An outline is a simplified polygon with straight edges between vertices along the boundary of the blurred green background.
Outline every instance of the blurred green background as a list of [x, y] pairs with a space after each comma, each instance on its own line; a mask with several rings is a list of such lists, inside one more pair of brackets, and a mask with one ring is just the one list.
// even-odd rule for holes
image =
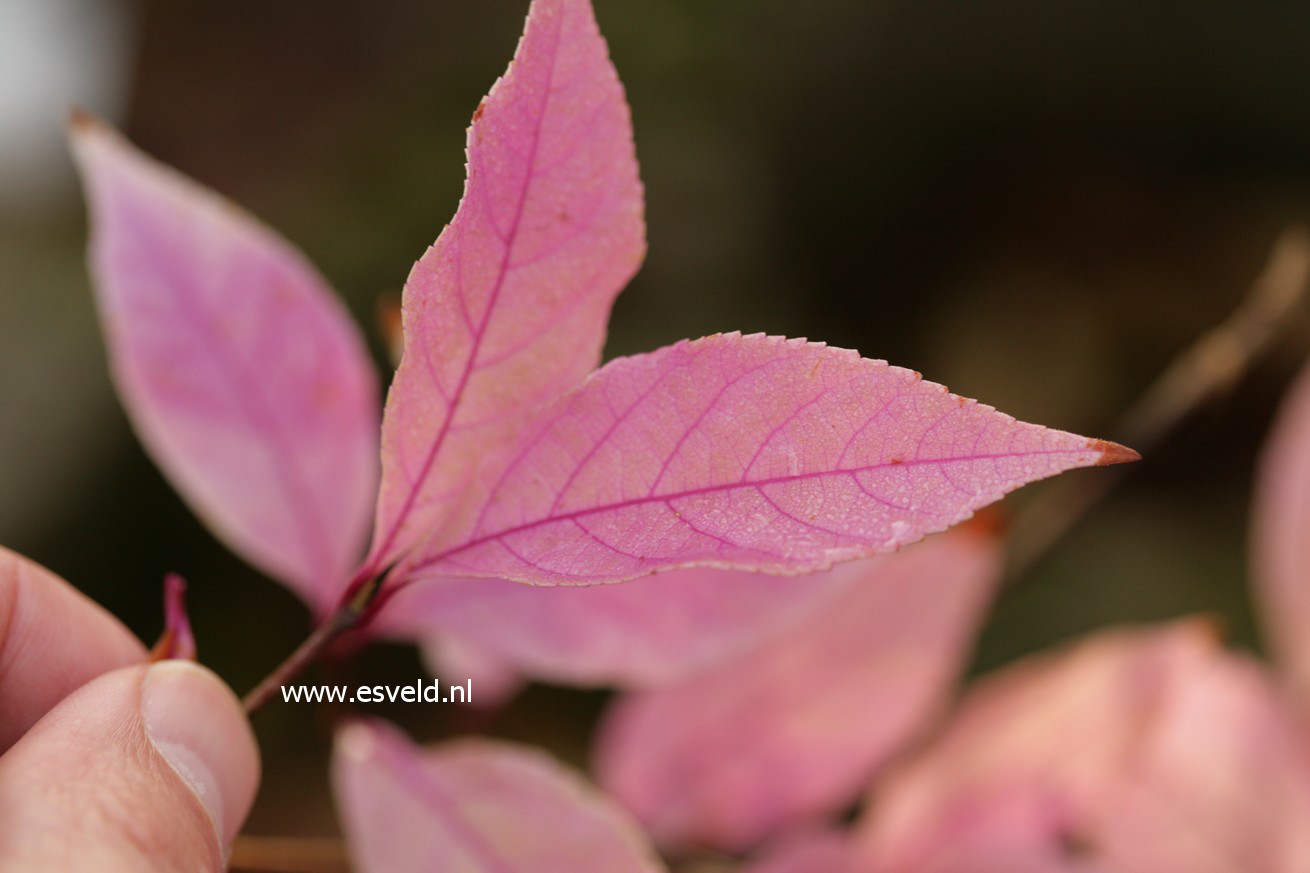
[[[1235, 307], [1281, 227], [1310, 217], [1310, 5], [1295, 3], [900, 2], [885, 0], [595, 0], [629, 95], [648, 195], [650, 258], [615, 310], [609, 354], [638, 352], [684, 337], [731, 329], [808, 336], [898, 363], [1025, 419], [1112, 439], [1118, 417], [1174, 354]], [[376, 310], [453, 213], [462, 187], [464, 130], [470, 113], [512, 54], [527, 0], [433, 0], [429, 2], [0, 0], [0, 530], [0, 542], [66, 576], [151, 641], [160, 629], [160, 583], [167, 570], [186, 575], [203, 660], [245, 691], [303, 637], [308, 617], [295, 598], [243, 566], [205, 532], [144, 456], [110, 390], [83, 261], [84, 217], [57, 125], [72, 100], [110, 115], [143, 148], [247, 206], [302, 247], [347, 299], [379, 351]], [[1310, 345], [1305, 315], [1228, 401], [1208, 409], [1157, 451], [999, 606], [981, 640], [975, 669], [984, 669], [1099, 625], [1205, 611], [1221, 615], [1237, 645], [1258, 646], [1245, 591], [1250, 473], [1280, 392]], [[275, 704], [256, 717], [269, 772], [249, 830], [258, 833], [333, 831], [323, 763], [332, 713]], [[449, 707], [374, 708], [426, 738], [474, 728], [532, 740], [580, 761], [601, 694], [534, 688], [501, 714], [479, 715]], [[421, 671], [411, 650], [383, 646], [350, 670], [361, 681], [406, 681]]]

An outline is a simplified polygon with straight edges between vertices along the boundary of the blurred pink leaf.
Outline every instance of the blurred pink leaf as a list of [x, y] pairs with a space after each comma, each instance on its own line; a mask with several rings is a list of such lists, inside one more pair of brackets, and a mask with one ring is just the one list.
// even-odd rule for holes
[[593, 870], [608, 873], [653, 873], [664, 869], [629, 819], [579, 777], [541, 752], [492, 741], [466, 740], [429, 750], [419, 749], [388, 725], [357, 723], [339, 732], [333, 764], [333, 786], [355, 867], [360, 873], [425, 873], [443, 871], [466, 873], [579, 873]]
[[455, 682], [463, 671], [479, 669], [469, 661], [499, 665], [539, 679], [572, 684], [641, 687], [667, 682], [741, 650], [802, 619], [851, 581], [838, 573], [799, 579], [702, 568], [669, 572], [617, 585], [536, 587], [498, 579], [449, 579], [418, 583], [402, 589], [376, 622], [379, 631], [424, 642]]
[[[914, 873], [1117, 873], [1112, 869], [1090, 859], [1069, 856], [1048, 846], [1013, 845], [1008, 842], [1014, 835], [1009, 822], [1002, 820], [1002, 816], [1013, 811], [1002, 806], [999, 810], [979, 809], [976, 815], [951, 835], [951, 842], [940, 847], [941, 852], [925, 865], [912, 867]], [[834, 830], [804, 835], [763, 851], [758, 861], [745, 867], [742, 873], [910, 873], [909, 869], [874, 868], [861, 859], [855, 850], [850, 833]]]
[[621, 581], [669, 568], [698, 565], [789, 574], [824, 570], [836, 562], [888, 552], [950, 526], [1020, 485], [1076, 467], [1127, 460], [1137, 456], [1120, 446], [1024, 423], [921, 379], [918, 374], [817, 343], [754, 335], [729, 334], [682, 342], [649, 354], [614, 360], [524, 428], [506, 466], [478, 491], [487, 497], [468, 506], [409, 560], [400, 578], [493, 577], [543, 585]]
[[1037, 790], [1025, 790], [997, 780], [1002, 784], [981, 790], [943, 813], [945, 821], [934, 842], [926, 840], [914, 850], [898, 854], [887, 852], [881, 845], [874, 849], [872, 859], [858, 849], [852, 852], [854, 870], [877, 870], [881, 873], [1123, 873], [1086, 854], [1074, 834], [1067, 832], [1069, 811], [1061, 796]]
[[1288, 392], [1264, 452], [1258, 475], [1253, 518], [1253, 563], [1256, 604], [1272, 650], [1285, 676], [1304, 704], [1310, 704], [1310, 572], [1310, 368], [1306, 369]]
[[457, 684], [471, 683], [479, 691], [467, 704], [479, 709], [495, 709], [504, 704], [519, 691], [525, 682], [524, 676], [513, 666], [507, 663], [490, 650], [467, 643], [460, 637], [449, 634], [432, 634], [420, 627], [408, 639], [420, 639], [423, 659], [430, 672], [436, 676]]
[[455, 219], [413, 269], [404, 291], [404, 356], [389, 393], [383, 429], [383, 473], [372, 554], [366, 571], [376, 572], [434, 528], [460, 496], [481, 458], [517, 429], [533, 409], [563, 394], [598, 364], [611, 303], [637, 269], [645, 252], [642, 191], [635, 157], [629, 109], [588, 0], [535, 0], [513, 63], [478, 108], [468, 135], [468, 182]]
[[218, 196], [144, 156], [102, 124], [80, 117], [73, 125], [73, 145], [88, 192], [92, 228], [91, 265], [113, 373], [123, 403], [146, 448], [200, 517], [234, 550], [320, 608], [335, 599], [362, 551], [377, 477], [377, 379], [354, 325], [319, 276], [286, 242]]
[[975, 684], [938, 740], [903, 772], [879, 783], [872, 797], [864, 830], [872, 862], [892, 871], [934, 870], [958, 838], [963, 842], [1028, 854], [1057, 851], [1081, 837], [1081, 828], [1095, 810], [1103, 809], [1118, 789], [1138, 739], [1167, 688], [1185, 672], [1205, 662], [1214, 645], [1210, 627], [1192, 621], [1162, 630], [1103, 632], [1069, 651], [1031, 657]]
[[1285, 873], [1310, 869], [1310, 776], [1303, 739], [1258, 666], [1247, 659], [1221, 651], [1206, 625], [1189, 621], [1161, 629], [1101, 633], [1062, 655], [1035, 657], [978, 684], [938, 740], [876, 789], [859, 830], [859, 855], [865, 868], [894, 873], [931, 873], [962, 870], [1106, 870], [1121, 873], [1197, 873], [1253, 871]]
[[793, 629], [679, 684], [620, 698], [603, 722], [597, 748], [597, 770], [602, 785], [636, 814], [659, 843], [674, 845], [705, 844], [734, 851], [749, 846], [795, 821], [836, 811], [856, 798], [874, 771], [934, 714], [963, 664], [980, 613], [987, 603], [1000, 569], [1000, 553], [991, 535], [967, 528], [937, 537], [891, 557], [844, 565], [830, 572], [846, 576], [853, 584]]
[[1299, 873], [1310, 869], [1310, 745], [1303, 725], [1296, 723], [1263, 667], [1247, 657], [1220, 654], [1176, 686], [1160, 704], [1122, 791], [1095, 826], [1094, 844], [1100, 856], [1123, 873], [1251, 873]]
[[855, 859], [851, 849], [849, 836], [843, 831], [831, 830], [816, 830], [786, 837], [776, 845], [767, 846], [756, 859], [742, 868], [741, 873], [861, 873], [854, 865]]

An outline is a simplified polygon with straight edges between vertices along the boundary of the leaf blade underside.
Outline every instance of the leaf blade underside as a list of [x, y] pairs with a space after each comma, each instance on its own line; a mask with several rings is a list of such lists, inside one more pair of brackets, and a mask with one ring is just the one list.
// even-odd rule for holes
[[92, 231], [90, 258], [97, 300], [116, 386], [128, 415], [152, 457], [199, 516], [229, 547], [321, 609], [331, 605], [362, 553], [377, 479], [378, 406], [376, 373], [353, 321], [316, 271], [290, 244], [219, 196], [144, 155], [103, 124], [81, 116], [73, 121], [72, 142], [88, 193]]
[[598, 364], [610, 306], [639, 266], [645, 252], [644, 204], [627, 101], [587, 0], [535, 0], [513, 63], [480, 105], [469, 130], [467, 187], [454, 219], [412, 270], [403, 294], [404, 352], [387, 400], [383, 429], [383, 474], [367, 571], [375, 573], [435, 528], [468, 488], [473, 470], [537, 408], [571, 388]]
[[622, 581], [675, 567], [706, 566], [782, 574], [814, 573], [838, 562], [888, 552], [954, 524], [1021, 485], [1068, 469], [1132, 459], [1136, 454], [1117, 445], [1024, 423], [921, 379], [918, 374], [817, 343], [756, 335], [725, 334], [676, 344], [654, 352], [613, 361], [541, 414], [500, 468], [484, 471], [483, 501], [466, 507], [402, 566], [399, 578], [496, 577], [542, 585]]

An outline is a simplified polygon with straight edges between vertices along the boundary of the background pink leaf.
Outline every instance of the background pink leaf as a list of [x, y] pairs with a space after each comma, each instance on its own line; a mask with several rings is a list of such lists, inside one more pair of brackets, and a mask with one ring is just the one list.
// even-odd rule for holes
[[453, 681], [470, 668], [469, 658], [504, 665], [532, 678], [569, 684], [644, 687], [667, 682], [740, 651], [804, 618], [852, 580], [840, 574], [797, 578], [700, 568], [669, 572], [616, 585], [536, 587], [498, 579], [451, 579], [424, 581], [401, 589], [374, 625], [385, 634], [422, 641], [436, 663], [444, 663]]
[[861, 873], [854, 865], [854, 856], [851, 849], [849, 836], [845, 831], [829, 830], [816, 830], [787, 836], [776, 845], [771, 845], [761, 852], [759, 858], [742, 868], [742, 873]]
[[383, 476], [370, 569], [376, 571], [430, 530], [460, 494], [481, 457], [514, 431], [529, 412], [569, 389], [598, 364], [611, 303], [636, 270], [645, 252], [642, 189], [639, 181], [628, 106], [587, 0], [534, 0], [514, 62], [478, 108], [468, 135], [468, 182], [456, 216], [414, 268], [403, 292], [405, 351], [388, 398], [383, 431]]
[[423, 660], [431, 673], [449, 682], [460, 684], [469, 682], [478, 689], [477, 694], [468, 701], [469, 705], [481, 709], [496, 709], [513, 697], [526, 682], [518, 669], [503, 660], [490, 649], [467, 643], [461, 638], [453, 635], [437, 634], [426, 638], [420, 637]]
[[840, 561], [888, 552], [952, 525], [1018, 486], [1068, 469], [1137, 457], [1120, 446], [1024, 423], [921, 379], [918, 374], [824, 345], [770, 336], [718, 335], [611, 362], [523, 429], [517, 449], [501, 472], [490, 471], [482, 502], [469, 505], [411, 558], [399, 577], [496, 577], [541, 585], [613, 582], [679, 566], [705, 565], [776, 573], [814, 572]]
[[1290, 710], [1262, 666], [1248, 657], [1222, 653], [1175, 687], [1161, 705], [1121, 793], [1096, 826], [1095, 848], [1112, 866], [1127, 873], [1244, 873], [1257, 870], [1281, 873], [1310, 870], [1310, 750], [1303, 726], [1290, 716]]
[[583, 870], [610, 873], [654, 873], [664, 869], [628, 818], [575, 774], [539, 752], [502, 743], [469, 739], [427, 751], [414, 746], [390, 726], [356, 723], [339, 732], [333, 764], [333, 785], [355, 867], [360, 873], [427, 873], [438, 870], [465, 873], [578, 873]]
[[73, 143], [88, 193], [92, 228], [91, 265], [112, 370], [120, 396], [144, 445], [193, 509], [235, 551], [321, 608], [335, 597], [362, 551], [377, 474], [377, 378], [352, 321], [322, 280], [290, 245], [224, 200], [142, 155], [104, 125], [82, 118], [73, 125]]
[[935, 870], [954, 854], [949, 848], [958, 841], [1001, 857], [1053, 857], [1083, 834], [1083, 825], [1116, 794], [1137, 740], [1169, 686], [1210, 657], [1215, 645], [1210, 626], [1190, 621], [1164, 629], [1102, 632], [1069, 651], [1033, 656], [974, 684], [940, 738], [905, 768], [875, 787], [861, 831], [869, 862], [896, 871]]
[[636, 814], [658, 842], [675, 845], [702, 844], [733, 850], [744, 848], [797, 821], [839, 809], [857, 797], [874, 771], [935, 711], [964, 662], [980, 612], [987, 602], [1000, 568], [999, 550], [990, 535], [967, 529], [937, 537], [893, 556], [845, 565], [829, 572], [848, 576], [853, 584], [792, 630], [675, 685], [621, 697], [602, 723], [596, 767], [602, 785]]
[[[1164, 629], [1100, 634], [1062, 656], [1035, 659], [984, 681], [967, 697], [957, 717], [937, 741], [874, 794], [859, 839], [863, 866], [893, 873], [966, 869], [1021, 869], [1016, 858], [1045, 869], [1103, 869], [1129, 873], [1234, 873], [1256, 870], [1283, 873], [1308, 869], [1310, 858], [1310, 764], [1301, 731], [1261, 668], [1252, 660], [1222, 651], [1205, 625], [1193, 621]], [[956, 864], [963, 856], [976, 866]]]
[[1288, 392], [1264, 452], [1258, 473], [1253, 516], [1253, 572], [1257, 607], [1273, 651], [1283, 673], [1304, 704], [1310, 702], [1310, 611], [1310, 368], [1305, 369]]

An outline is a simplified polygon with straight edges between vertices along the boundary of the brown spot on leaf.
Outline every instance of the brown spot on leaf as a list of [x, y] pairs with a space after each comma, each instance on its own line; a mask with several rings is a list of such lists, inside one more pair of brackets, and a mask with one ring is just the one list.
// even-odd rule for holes
[[480, 120], [485, 110], [486, 101], [484, 100], [480, 101], [473, 115], [472, 120], [475, 123]]

